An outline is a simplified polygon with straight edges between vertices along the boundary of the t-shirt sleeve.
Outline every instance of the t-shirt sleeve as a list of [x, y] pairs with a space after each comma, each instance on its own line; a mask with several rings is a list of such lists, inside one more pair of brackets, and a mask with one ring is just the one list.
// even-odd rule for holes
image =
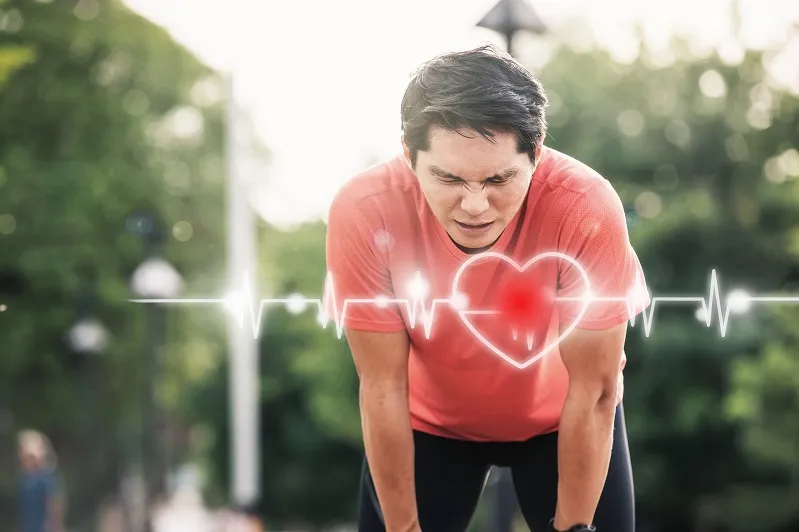
[[575, 263], [562, 259], [559, 274], [558, 298], [579, 298], [588, 292], [592, 297], [581, 319], [580, 314], [584, 303], [579, 300], [560, 302], [559, 309], [561, 323], [572, 323], [579, 318], [578, 328], [601, 329], [613, 327], [633, 318], [650, 304], [650, 296], [647, 289], [644, 274], [638, 258], [630, 242], [623, 205], [617, 193], [608, 182], [604, 180], [581, 197], [569, 211], [562, 229], [560, 252], [573, 259]]
[[353, 199], [346, 188], [335, 196], [330, 208], [326, 238], [326, 259], [328, 272], [323, 303], [323, 315], [340, 327], [377, 332], [393, 332], [405, 329], [405, 324], [397, 305], [389, 301], [394, 298], [386, 248], [379, 245], [381, 236], [387, 234], [385, 222], [373, 197]]

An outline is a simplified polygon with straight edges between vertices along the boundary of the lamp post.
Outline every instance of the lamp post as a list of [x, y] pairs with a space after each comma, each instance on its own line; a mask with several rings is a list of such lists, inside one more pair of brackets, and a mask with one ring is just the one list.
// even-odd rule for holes
[[532, 7], [526, 0], [499, 0], [484, 16], [477, 24], [477, 26], [496, 31], [504, 36], [506, 43], [506, 50], [510, 55], [514, 55], [513, 40], [518, 31], [528, 31], [538, 34], [543, 34], [547, 32], [546, 26]]
[[[229, 312], [227, 328], [229, 372], [228, 377], [229, 394], [231, 495], [231, 503], [238, 507], [258, 505], [261, 494], [259, 356], [259, 343], [250, 330], [240, 326], [234, 312]], [[249, 275], [249, 288], [253, 294], [257, 293], [257, 228], [246, 182], [246, 168], [244, 164], [250, 154], [248, 146], [250, 134], [238, 103], [236, 69], [231, 69], [227, 81], [227, 135], [226, 139], [227, 181], [226, 215], [227, 219], [227, 267], [230, 287], [240, 287], [245, 275]]]
[[[165, 421], [163, 411], [158, 402], [156, 390], [162, 371], [166, 333], [166, 319], [164, 306], [159, 305], [146, 305], [147, 323], [146, 383], [144, 387], [143, 430], [144, 459], [147, 508], [165, 491], [168, 466], [168, 456], [162, 432], [165, 428]], [[145, 299], [173, 299], [179, 297], [182, 290], [183, 280], [177, 270], [165, 259], [160, 255], [161, 235], [158, 225], [154, 222], [147, 225], [148, 258], [138, 266], [131, 277], [131, 288], [137, 297]]]
[[92, 502], [96, 494], [91, 491], [95, 483], [94, 473], [96, 469], [94, 455], [92, 451], [95, 445], [93, 433], [95, 415], [93, 409], [96, 398], [92, 396], [94, 388], [94, 359], [104, 354], [109, 342], [109, 334], [105, 327], [94, 315], [94, 299], [93, 290], [85, 289], [78, 300], [77, 321], [66, 334], [66, 341], [70, 350], [77, 358], [76, 362], [81, 375], [82, 413], [82, 429], [81, 433], [83, 454], [82, 465], [82, 490], [88, 514], [87, 522], [92, 522], [93, 511], [97, 509]]

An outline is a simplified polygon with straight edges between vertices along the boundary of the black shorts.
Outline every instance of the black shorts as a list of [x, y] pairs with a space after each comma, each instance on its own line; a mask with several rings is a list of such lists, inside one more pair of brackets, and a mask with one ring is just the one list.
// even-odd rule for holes
[[[558, 479], [558, 433], [545, 434], [522, 442], [472, 442], [445, 438], [414, 431], [415, 453], [415, 479], [420, 526], [423, 532], [466, 532], [484, 488], [491, 466], [506, 467], [510, 469], [521, 514], [532, 531], [545, 531], [556, 510]], [[634, 532], [634, 489], [623, 410], [620, 404], [616, 412], [613, 447], [607, 479], [599, 502], [594, 521], [598, 532]], [[364, 461], [359, 503], [358, 530], [362, 532], [384, 532], [385, 528], [367, 462]]]

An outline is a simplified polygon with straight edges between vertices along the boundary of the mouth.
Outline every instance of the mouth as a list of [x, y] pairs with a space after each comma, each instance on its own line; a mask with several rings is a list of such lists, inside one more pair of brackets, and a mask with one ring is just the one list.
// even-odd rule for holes
[[460, 230], [469, 233], [481, 233], [487, 231], [493, 224], [493, 222], [481, 223], [483, 224], [464, 223], [457, 221], [455, 221]]

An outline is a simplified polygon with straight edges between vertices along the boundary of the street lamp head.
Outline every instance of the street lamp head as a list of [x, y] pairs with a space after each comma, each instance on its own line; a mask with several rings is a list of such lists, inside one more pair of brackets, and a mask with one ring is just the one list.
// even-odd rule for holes
[[163, 259], [158, 257], [149, 259], [144, 262], [134, 271], [131, 282], [132, 289], [139, 297], [148, 298], [168, 299], [178, 297], [182, 290], [183, 281], [179, 273], [170, 263]]
[[96, 319], [92, 318], [86, 318], [81, 320], [72, 327], [68, 334], [68, 342], [72, 350], [77, 353], [84, 354], [100, 354], [104, 352], [108, 344], [108, 333], [104, 326]]
[[477, 24], [477, 26], [490, 29], [506, 36], [510, 36], [520, 30], [524, 30], [539, 34], [546, 33], [547, 27], [532, 7], [527, 0], [499, 0]]

